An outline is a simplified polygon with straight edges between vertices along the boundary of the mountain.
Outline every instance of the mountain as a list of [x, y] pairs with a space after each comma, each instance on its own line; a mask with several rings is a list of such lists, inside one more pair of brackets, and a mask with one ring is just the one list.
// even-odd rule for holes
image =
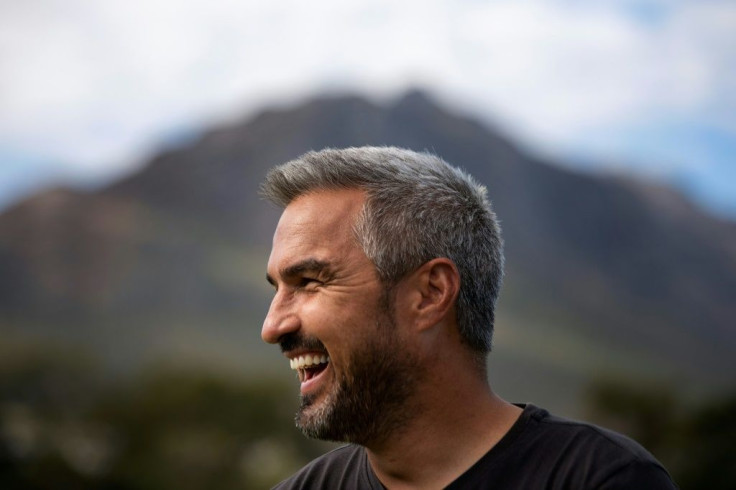
[[277, 349], [261, 344], [258, 332], [271, 294], [263, 278], [271, 236], [280, 212], [258, 198], [257, 188], [269, 168], [312, 149], [366, 145], [394, 145], [432, 152], [465, 169], [485, 184], [503, 226], [508, 269], [500, 303], [495, 348], [491, 363], [491, 380], [507, 397], [529, 399], [571, 413], [585, 386], [593, 377], [609, 375], [671, 383], [691, 397], [734, 386], [736, 335], [736, 224], [706, 215], [672, 190], [629, 180], [576, 173], [522, 151], [498, 131], [440, 105], [422, 92], [410, 92], [392, 103], [380, 106], [359, 97], [324, 97], [287, 109], [266, 111], [244, 122], [214, 129], [186, 147], [163, 151], [139, 172], [100, 191], [85, 193], [58, 188], [35, 196], [0, 214], [0, 327], [8, 340], [39, 339], [89, 347], [113, 365], [127, 367], [162, 358], [221, 365], [255, 374], [265, 369], [286, 370]]

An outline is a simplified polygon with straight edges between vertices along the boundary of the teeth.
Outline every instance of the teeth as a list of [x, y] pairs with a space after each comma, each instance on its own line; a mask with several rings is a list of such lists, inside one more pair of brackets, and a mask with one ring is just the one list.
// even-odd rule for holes
[[309, 354], [300, 356], [290, 359], [290, 365], [291, 369], [295, 370], [320, 364], [325, 364], [329, 362], [329, 357], [325, 355], [314, 355]]

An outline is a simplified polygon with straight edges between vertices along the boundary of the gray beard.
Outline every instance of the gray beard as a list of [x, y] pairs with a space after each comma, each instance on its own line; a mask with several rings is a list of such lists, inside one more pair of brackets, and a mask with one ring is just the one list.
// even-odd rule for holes
[[315, 401], [312, 395], [303, 395], [295, 420], [297, 426], [307, 437], [324, 440], [347, 442], [366, 445], [384, 440], [401, 427], [417, 412], [407, 402], [415, 391], [418, 379], [422, 372], [418, 362], [401, 347], [391, 315], [386, 315], [383, 325], [377, 324], [375, 341], [365, 345], [363, 349], [354, 353], [349, 366], [334, 380], [335, 384], [321, 403]]

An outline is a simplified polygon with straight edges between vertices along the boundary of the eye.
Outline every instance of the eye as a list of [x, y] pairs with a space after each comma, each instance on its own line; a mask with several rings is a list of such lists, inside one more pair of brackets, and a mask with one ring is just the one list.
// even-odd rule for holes
[[299, 281], [297, 287], [300, 289], [306, 289], [310, 290], [315, 288], [321, 284], [321, 282], [315, 278], [311, 277], [302, 277]]

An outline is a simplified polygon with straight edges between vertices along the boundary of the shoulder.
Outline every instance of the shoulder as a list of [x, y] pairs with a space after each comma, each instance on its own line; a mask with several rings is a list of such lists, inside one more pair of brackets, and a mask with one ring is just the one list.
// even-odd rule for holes
[[290, 477], [275, 486], [274, 490], [299, 489], [338, 488], [371, 488], [365, 469], [367, 461], [363, 448], [355, 445], [346, 445], [333, 450], [314, 460]]
[[543, 438], [553, 445], [566, 452], [580, 453], [581, 457], [591, 453], [604, 455], [610, 457], [614, 456], [626, 463], [637, 461], [659, 463], [647, 450], [634, 440], [622, 434], [588, 423], [551, 415], [545, 410], [533, 406], [529, 406], [531, 420], [538, 425], [536, 431], [538, 436]]
[[549, 464], [572, 480], [585, 478], [585, 484], [592, 488], [610, 489], [619, 488], [675, 488], [668, 473], [652, 454], [634, 440], [619, 433], [588, 423], [571, 420], [551, 415], [546, 411], [533, 406], [527, 406], [529, 417], [529, 430], [524, 433], [530, 446], [543, 451]]

